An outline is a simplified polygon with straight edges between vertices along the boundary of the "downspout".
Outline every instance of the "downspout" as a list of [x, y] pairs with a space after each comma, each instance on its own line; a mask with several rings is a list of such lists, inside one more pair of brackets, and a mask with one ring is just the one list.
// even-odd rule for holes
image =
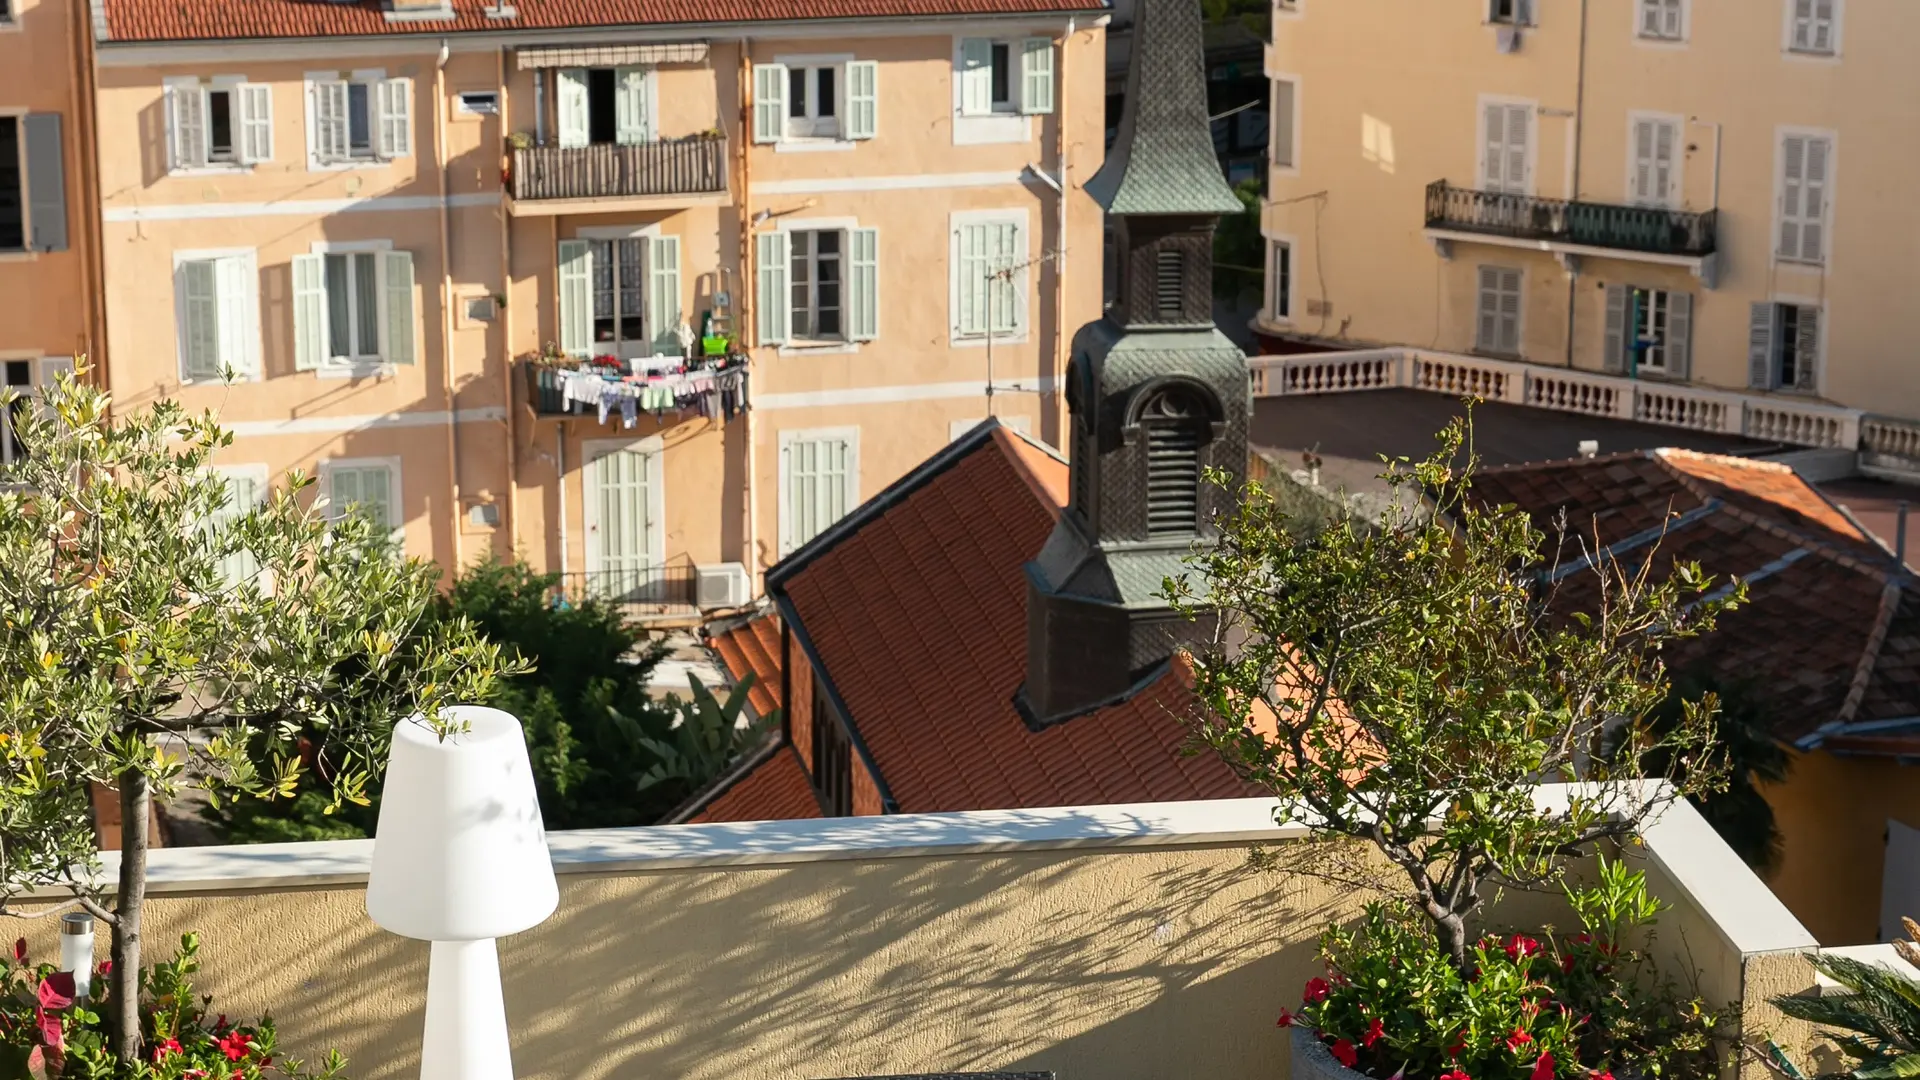
[[556, 469], [557, 475], [560, 566], [563, 588], [569, 571], [568, 520], [568, 510], [566, 494], [567, 482], [567, 473], [565, 449], [566, 437], [566, 425], [563, 419], [555, 424], [556, 438]]
[[449, 44], [443, 39], [436, 63], [433, 106], [434, 114], [436, 179], [440, 208], [439, 253], [442, 276], [440, 295], [444, 388], [447, 405], [447, 436], [452, 535], [453, 569], [457, 575], [464, 564], [461, 534], [461, 493], [459, 481], [459, 456], [453, 358], [451, 274], [450, 265], [450, 215], [445, 138], [444, 68], [450, 56]]
[[1067, 256], [1068, 192], [1072, 189], [1068, 169], [1067, 104], [1071, 97], [1068, 80], [1068, 59], [1077, 23], [1070, 15], [1062, 42], [1057, 83], [1055, 88], [1057, 137], [1056, 141], [1057, 207], [1055, 276], [1056, 292], [1056, 328], [1054, 352], [1050, 369], [1055, 447], [1066, 448], [1066, 425], [1064, 383], [1069, 328], [1066, 322], [1067, 302]]
[[[741, 103], [737, 123], [737, 163], [740, 236], [737, 264], [741, 269], [735, 288], [738, 294], [735, 332], [737, 340], [746, 340], [749, 326], [755, 326], [753, 246], [753, 220], [750, 196], [750, 154], [752, 143], [752, 72], [750, 39], [741, 38], [740, 45], [739, 99]], [[748, 407], [743, 418], [745, 466], [743, 472], [744, 527], [743, 561], [750, 574], [750, 582], [757, 587], [761, 577], [761, 559], [759, 555], [757, 502], [755, 484], [757, 465], [757, 426], [752, 403], [754, 366], [750, 360], [748, 374]], [[760, 346], [755, 330], [754, 345]]]
[[[102, 197], [99, 190], [99, 141], [95, 133], [96, 105], [95, 48], [91, 18], [92, 4], [77, 1], [69, 5], [73, 15], [74, 54], [70, 82], [73, 95], [75, 124], [71, 136], [76, 145], [75, 161], [79, 163], [81, 203], [69, 208], [69, 218], [76, 223], [73, 234], [82, 247], [80, 262], [86, 279], [87, 332], [83, 350], [91, 369], [88, 381], [101, 390], [111, 390], [107, 364], [104, 271], [104, 230], [102, 222]], [[107, 407], [110, 415], [112, 406], [110, 398]]]
[[[505, 459], [506, 474], [505, 529], [509, 539], [509, 558], [517, 557], [519, 550], [517, 532], [517, 411], [515, 404], [512, 307], [508, 301], [511, 288], [511, 219], [503, 190], [503, 198], [496, 208], [501, 228], [500, 319], [503, 362], [502, 370], [506, 436]], [[504, 149], [510, 115], [505, 46], [499, 49], [497, 71], [500, 132]]]
[[[1571, 136], [1573, 143], [1570, 198], [1577, 201], [1580, 193], [1580, 182], [1585, 80], [1587, 53], [1589, 0], [1581, 0], [1579, 44], [1578, 49], [1575, 104]], [[1574, 366], [1578, 280], [1579, 274], [1576, 260], [1569, 270], [1567, 302], [1567, 327], [1565, 353], [1566, 367], [1571, 370]]]

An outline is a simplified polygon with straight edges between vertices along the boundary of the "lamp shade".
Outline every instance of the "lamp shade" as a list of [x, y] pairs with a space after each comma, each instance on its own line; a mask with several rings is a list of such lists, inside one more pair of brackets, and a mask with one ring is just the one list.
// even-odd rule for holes
[[545, 920], [557, 907], [557, 891], [521, 722], [505, 711], [477, 706], [453, 706], [442, 711], [449, 721], [468, 730], [441, 738], [418, 715], [395, 726], [377, 827], [366, 905], [369, 916], [387, 930], [411, 938], [435, 941], [466, 941], [495, 938], [523, 931]]

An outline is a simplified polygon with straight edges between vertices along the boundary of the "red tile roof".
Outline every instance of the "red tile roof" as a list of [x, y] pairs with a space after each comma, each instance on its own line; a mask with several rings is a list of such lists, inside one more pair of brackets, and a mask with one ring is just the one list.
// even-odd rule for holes
[[776, 614], [769, 612], [733, 623], [707, 627], [706, 634], [708, 645], [719, 658], [733, 682], [737, 684], [750, 675], [755, 679], [749, 693], [749, 705], [758, 716], [765, 717], [783, 706], [778, 695], [782, 692], [782, 655], [779, 620]]
[[[1749, 582], [1749, 604], [1722, 617], [1715, 632], [1675, 647], [1667, 659], [1675, 669], [1696, 669], [1731, 680], [1760, 680], [1775, 705], [1775, 736], [1810, 747], [1845, 737], [1851, 752], [1889, 752], [1889, 739], [1855, 739], [1856, 727], [1920, 716], [1920, 587], [1896, 568], [1891, 557], [1809, 484], [1783, 465], [1688, 451], [1660, 450], [1597, 458], [1486, 469], [1475, 481], [1474, 495], [1489, 502], [1512, 503], [1528, 511], [1553, 541], [1555, 521], [1564, 510], [1570, 534], [1560, 555], [1564, 563], [1599, 545], [1631, 548], [1637, 558], [1653, 552], [1660, 570], [1675, 561], [1698, 562], [1704, 572], [1723, 582], [1737, 576]], [[1593, 574], [1577, 573], [1563, 579], [1557, 601], [1578, 607], [1594, 602]], [[1920, 740], [1908, 735], [1903, 753], [1920, 754]]]
[[689, 814], [675, 815], [669, 822], [702, 823], [789, 820], [822, 817], [821, 810], [802, 762], [791, 746], [781, 739], [745, 762], [728, 777], [696, 798]]
[[714, 24], [941, 16], [971, 16], [1105, 10], [1104, 0], [510, 0], [517, 18], [491, 19], [484, 13], [494, 5], [486, 0], [452, 0], [452, 19], [388, 21], [377, 2], [336, 3], [323, 0], [104, 0], [107, 40], [120, 42], [410, 35], [439, 36], [451, 33], [626, 26], [710, 26]]

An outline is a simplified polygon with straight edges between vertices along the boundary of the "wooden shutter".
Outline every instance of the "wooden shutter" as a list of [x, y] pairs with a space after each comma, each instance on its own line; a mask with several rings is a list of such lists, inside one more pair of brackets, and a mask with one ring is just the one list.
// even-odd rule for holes
[[557, 262], [559, 339], [562, 352], [572, 357], [584, 357], [591, 354], [593, 337], [592, 279], [592, 251], [590, 242], [579, 240], [559, 241]]
[[1020, 112], [1027, 114], [1051, 114], [1054, 110], [1055, 84], [1054, 49], [1052, 39], [1036, 37], [1024, 39], [1021, 44], [1021, 87]]
[[1509, 355], [1520, 355], [1520, 330], [1521, 276], [1518, 270], [1503, 270], [1498, 272], [1500, 288], [1500, 347], [1502, 352]]
[[1798, 307], [1796, 340], [1794, 344], [1796, 353], [1795, 374], [1795, 389], [1813, 391], [1818, 387], [1818, 370], [1821, 363], [1820, 337], [1819, 333], [1821, 310], [1818, 306], [1805, 305]]
[[653, 137], [651, 110], [649, 69], [639, 66], [624, 66], [616, 69], [616, 141], [623, 145], [633, 145], [651, 141]]
[[1647, 37], [1662, 37], [1662, 0], [1638, 0], [1640, 7], [1640, 35]]
[[1287, 79], [1277, 79], [1273, 81], [1270, 121], [1270, 154], [1274, 165], [1289, 168], [1295, 166], [1295, 107], [1296, 83]]
[[254, 292], [250, 278], [253, 269], [251, 260], [238, 257], [227, 257], [213, 261], [214, 281], [218, 313], [218, 364], [223, 368], [229, 368], [238, 374], [251, 375], [256, 371], [253, 323], [250, 313], [251, 299]]
[[1504, 190], [1517, 193], [1525, 192], [1530, 189], [1529, 164], [1529, 151], [1532, 123], [1532, 109], [1527, 106], [1507, 106], [1505, 157], [1506, 161], [1505, 184]]
[[1803, 262], [1824, 263], [1824, 226], [1827, 213], [1828, 178], [1832, 144], [1825, 138], [1810, 137], [1805, 140], [1805, 167], [1801, 208], [1800, 247], [1799, 257]]
[[1607, 286], [1603, 347], [1603, 370], [1611, 375], [1624, 373], [1628, 346], [1629, 290], [1625, 285], [1614, 284]]
[[411, 79], [395, 78], [382, 81], [375, 87], [378, 105], [378, 135], [376, 151], [379, 157], [386, 159], [408, 156], [411, 152]]
[[792, 440], [783, 447], [782, 477], [785, 494], [782, 533], [783, 550], [788, 553], [804, 545], [843, 517], [849, 510], [853, 480], [853, 450], [851, 440], [843, 436]]
[[1654, 123], [1653, 140], [1653, 200], [1662, 206], [1670, 206], [1677, 202], [1673, 181], [1675, 158], [1676, 128], [1671, 122], [1659, 121]]
[[1668, 293], [1668, 306], [1664, 345], [1667, 375], [1678, 380], [1690, 379], [1691, 328], [1693, 297], [1690, 293]]
[[348, 88], [344, 82], [333, 81], [317, 83], [314, 88], [315, 132], [315, 155], [322, 161], [340, 161], [349, 157]]
[[409, 251], [387, 251], [381, 255], [383, 280], [385, 325], [384, 360], [394, 364], [415, 364], [415, 285], [413, 262]]
[[182, 263], [178, 269], [182, 326], [181, 341], [183, 378], [189, 380], [217, 379], [221, 373], [221, 356], [220, 308], [215, 260], [195, 260]]
[[756, 235], [756, 269], [757, 283], [756, 306], [757, 337], [760, 345], [777, 345], [786, 343], [789, 335], [791, 298], [789, 288], [791, 251], [789, 234], [782, 232], [767, 232]]
[[992, 109], [992, 41], [980, 38], [969, 38], [962, 41], [961, 67], [958, 73], [961, 83], [961, 114], [969, 116], [991, 115]]
[[1476, 320], [1476, 347], [1482, 351], [1497, 351], [1499, 334], [1498, 317], [1499, 313], [1498, 272], [1492, 268], [1480, 267], [1479, 274]]
[[1800, 260], [1802, 251], [1801, 222], [1803, 214], [1807, 140], [1804, 136], [1786, 136], [1781, 148], [1782, 190], [1780, 233], [1777, 254], [1781, 259]]
[[868, 341], [877, 338], [877, 281], [877, 230], [872, 228], [849, 229], [850, 274], [849, 313], [849, 339], [856, 341]]
[[324, 256], [319, 254], [301, 254], [292, 257], [292, 304], [295, 366], [296, 370], [314, 370], [321, 366], [328, 353], [327, 294], [326, 290]]
[[169, 103], [169, 139], [173, 168], [191, 168], [205, 165], [207, 161], [206, 98], [204, 89], [196, 84], [174, 84], [166, 87], [165, 94]]
[[987, 332], [987, 315], [988, 275], [992, 267], [989, 249], [989, 226], [982, 224], [970, 224], [961, 226], [958, 235], [957, 286], [958, 308], [957, 327], [962, 336], [981, 335]]
[[753, 141], [759, 144], [776, 143], [783, 137], [787, 112], [788, 69], [782, 64], [755, 64], [753, 68]]
[[1776, 360], [1777, 353], [1778, 313], [1773, 303], [1752, 303], [1750, 311], [1749, 354], [1749, 388], [1768, 391], [1774, 387], [1778, 366]]
[[271, 87], [266, 84], [242, 84], [234, 88], [234, 100], [238, 107], [240, 134], [236, 144], [242, 162], [250, 164], [269, 161], [273, 158], [273, 141], [271, 99]]
[[558, 69], [555, 74], [556, 125], [558, 145], [563, 148], [575, 148], [587, 146], [590, 137], [588, 88], [585, 70], [578, 68]]
[[677, 331], [683, 317], [681, 283], [681, 243], [678, 237], [663, 236], [651, 238], [648, 245], [647, 268], [649, 286], [648, 293], [648, 319], [654, 330], [654, 349], [656, 354], [680, 355], [682, 348]]
[[1483, 188], [1493, 191], [1504, 191], [1505, 163], [1505, 128], [1507, 112], [1505, 105], [1490, 104], [1485, 107], [1484, 119], [1483, 176]]
[[875, 138], [877, 130], [877, 89], [878, 65], [877, 61], [851, 61], [846, 64], [846, 139], [863, 140]]
[[32, 250], [46, 252], [66, 251], [68, 247], [68, 231], [61, 117], [58, 113], [34, 113], [26, 116], [23, 122], [26, 162], [28, 204], [29, 246]]

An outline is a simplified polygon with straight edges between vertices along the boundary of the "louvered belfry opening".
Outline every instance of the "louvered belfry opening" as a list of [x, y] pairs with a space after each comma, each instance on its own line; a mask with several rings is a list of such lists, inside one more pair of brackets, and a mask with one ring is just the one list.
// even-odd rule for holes
[[1156, 253], [1155, 299], [1158, 319], [1165, 322], [1177, 321], [1181, 316], [1183, 305], [1184, 278], [1182, 252], [1173, 248], [1160, 248]]
[[1204, 413], [1190, 394], [1172, 391], [1161, 394], [1148, 403], [1141, 420], [1146, 442], [1146, 511], [1147, 533], [1150, 538], [1193, 536], [1199, 531], [1200, 464]]

